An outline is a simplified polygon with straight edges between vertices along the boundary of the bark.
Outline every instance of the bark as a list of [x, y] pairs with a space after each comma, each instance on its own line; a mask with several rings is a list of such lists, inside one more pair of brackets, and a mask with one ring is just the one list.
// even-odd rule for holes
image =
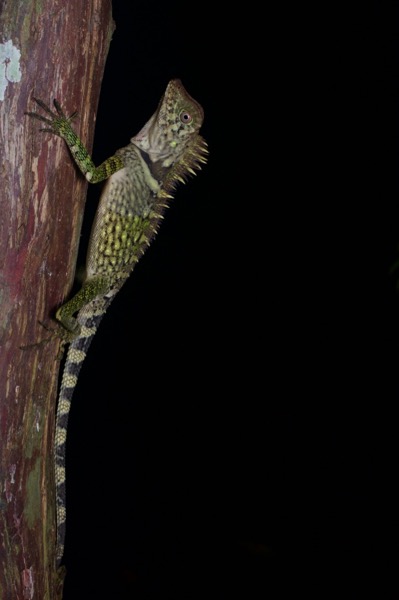
[[53, 600], [62, 596], [63, 573], [55, 570], [55, 512], [52, 461], [53, 430], [59, 362], [57, 358], [59, 344], [39, 322], [50, 324], [55, 308], [62, 303], [72, 283], [87, 184], [74, 167], [64, 143], [60, 138], [40, 131], [40, 122], [23, 115], [26, 110], [36, 110], [32, 95], [50, 104], [57, 97], [67, 114], [77, 110], [79, 114], [75, 128], [89, 149], [92, 143], [95, 116], [105, 62], [113, 29], [110, 0], [42, 1], [29, 0], [25, 2], [0, 2], [0, 162], [1, 168], [0, 217], [0, 600]]

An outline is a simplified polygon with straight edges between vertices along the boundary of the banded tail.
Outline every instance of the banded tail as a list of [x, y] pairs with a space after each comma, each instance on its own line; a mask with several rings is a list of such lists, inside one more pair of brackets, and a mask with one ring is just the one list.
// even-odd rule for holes
[[56, 552], [57, 564], [59, 564], [63, 556], [64, 550], [66, 526], [66, 479], [65, 470], [67, 427], [72, 398], [81, 368], [92, 340], [97, 330], [99, 324], [106, 310], [106, 306], [93, 310], [94, 303], [90, 303], [79, 312], [77, 319], [81, 329], [79, 334], [69, 345], [63, 372], [57, 408], [54, 450], [55, 458], [56, 508], [57, 530], [57, 548]]

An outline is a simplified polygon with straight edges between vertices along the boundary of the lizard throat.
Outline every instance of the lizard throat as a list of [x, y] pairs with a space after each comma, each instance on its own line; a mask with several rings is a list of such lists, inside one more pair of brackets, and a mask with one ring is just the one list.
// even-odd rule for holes
[[137, 146], [142, 152], [146, 154], [151, 163], [158, 163], [167, 168], [173, 165], [180, 157], [183, 153], [185, 148], [184, 142], [169, 128], [161, 128], [157, 122], [157, 115], [155, 113], [138, 134], [131, 139], [131, 142]]

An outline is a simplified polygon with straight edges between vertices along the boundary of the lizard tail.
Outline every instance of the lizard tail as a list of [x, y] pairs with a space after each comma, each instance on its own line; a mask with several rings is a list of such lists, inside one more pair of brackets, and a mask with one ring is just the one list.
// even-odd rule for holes
[[80, 326], [80, 333], [69, 345], [63, 372], [57, 408], [54, 449], [55, 455], [54, 459], [55, 469], [56, 497], [57, 543], [57, 548], [56, 552], [57, 564], [61, 562], [64, 551], [66, 524], [66, 502], [65, 467], [67, 428], [72, 396], [77, 383], [77, 379], [89, 347], [104, 313], [103, 311], [93, 314], [93, 308], [88, 305], [82, 309], [78, 315], [77, 320]]

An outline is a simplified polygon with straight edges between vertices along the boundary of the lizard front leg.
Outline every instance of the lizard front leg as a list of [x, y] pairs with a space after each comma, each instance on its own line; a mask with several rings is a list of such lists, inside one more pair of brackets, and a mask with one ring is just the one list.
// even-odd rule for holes
[[38, 119], [47, 125], [40, 130], [55, 134], [64, 139], [70, 150], [73, 157], [81, 172], [90, 183], [97, 183], [106, 179], [125, 166], [120, 156], [116, 155], [110, 157], [97, 167], [94, 164], [87, 150], [80, 139], [74, 131], [71, 124], [73, 120], [77, 115], [76, 111], [68, 117], [64, 113], [58, 101], [54, 99], [54, 105], [57, 112], [53, 112], [43, 101], [33, 98], [38, 105], [49, 115], [49, 118], [34, 112], [26, 112], [25, 114], [31, 117]]

